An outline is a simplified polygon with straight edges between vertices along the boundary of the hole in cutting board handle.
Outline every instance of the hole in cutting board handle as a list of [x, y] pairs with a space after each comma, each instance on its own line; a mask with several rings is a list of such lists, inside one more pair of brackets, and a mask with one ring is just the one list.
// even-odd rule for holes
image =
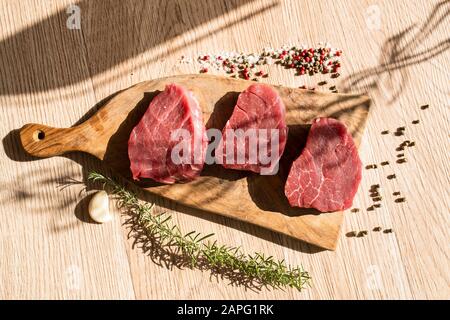
[[35, 141], [40, 141], [44, 139], [45, 137], [45, 132], [41, 130], [37, 130], [33, 133], [33, 137]]

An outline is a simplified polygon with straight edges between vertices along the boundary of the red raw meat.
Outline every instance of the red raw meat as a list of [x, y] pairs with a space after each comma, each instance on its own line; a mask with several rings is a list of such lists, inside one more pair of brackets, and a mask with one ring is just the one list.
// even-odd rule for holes
[[[250, 144], [248, 139], [245, 139], [243, 144], [238, 145], [238, 140], [234, 137], [234, 159], [227, 160], [226, 152], [227, 142], [227, 129], [235, 130], [240, 129], [247, 133], [249, 129], [256, 129], [255, 131], [259, 132], [258, 143], [268, 142], [263, 145], [267, 146], [266, 153], [259, 151], [270, 157], [272, 144], [269, 138], [272, 131], [268, 130], [264, 133], [256, 130], [260, 129], [277, 129], [279, 133], [279, 138], [278, 157], [275, 156], [272, 167], [277, 164], [284, 150], [287, 138], [287, 127], [285, 121], [285, 107], [279, 95], [272, 87], [262, 84], [253, 84], [240, 94], [233, 112], [230, 118], [227, 122], [222, 132], [222, 139], [216, 150], [216, 158], [225, 168], [252, 171], [257, 173], [261, 173], [261, 169], [270, 169], [270, 164], [262, 163], [258, 157], [255, 161], [250, 161], [249, 150]], [[238, 147], [241, 151], [244, 159], [238, 163]], [[222, 151], [217, 154], [217, 150]]]
[[351, 205], [361, 180], [361, 161], [351, 135], [343, 124], [337, 120], [330, 118], [318, 118], [313, 121], [307, 140], [306, 145], [301, 154], [293, 163], [285, 187], [285, 194], [291, 206], [295, 206], [307, 208], [314, 208], [322, 212], [327, 212], [348, 209]]
[[[128, 152], [131, 164], [130, 168], [134, 179], [149, 178], [164, 183], [184, 182], [193, 180], [200, 174], [203, 168], [208, 140], [206, 136], [205, 129], [202, 119], [202, 112], [196, 99], [190, 91], [177, 84], [168, 84], [164, 90], [154, 98], [140, 121], [131, 133], [128, 144]], [[172, 149], [178, 144], [180, 140], [171, 139], [171, 133], [177, 129], [184, 129], [191, 135], [186, 144], [190, 150], [190, 156], [187, 161], [177, 164], [171, 158]]]

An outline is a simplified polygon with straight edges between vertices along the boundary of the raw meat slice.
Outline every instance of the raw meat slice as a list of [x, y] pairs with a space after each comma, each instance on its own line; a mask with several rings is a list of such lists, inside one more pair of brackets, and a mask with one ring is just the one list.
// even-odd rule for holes
[[[222, 139], [216, 149], [216, 160], [226, 168], [251, 171], [264, 174], [274, 174], [281, 156], [284, 150], [287, 138], [287, 127], [285, 121], [285, 107], [279, 95], [272, 87], [262, 84], [253, 84], [240, 94], [233, 112], [230, 118], [227, 122], [222, 132]], [[256, 143], [250, 143], [250, 139], [246, 138], [239, 140], [235, 137], [231, 136], [227, 143], [227, 138], [231, 130], [237, 130], [242, 129], [244, 133], [248, 133], [257, 132]], [[261, 161], [259, 154], [265, 155], [269, 158], [273, 157], [272, 162]], [[234, 147], [232, 155], [227, 158], [227, 149], [233, 140], [230, 150]], [[278, 133], [278, 139], [270, 140], [270, 136], [276, 132]], [[276, 144], [273, 145], [276, 154], [272, 154], [272, 141], [278, 142], [278, 149]], [[257, 157], [252, 157], [250, 153], [251, 152]]]
[[291, 206], [314, 208], [322, 212], [343, 210], [350, 207], [361, 180], [361, 161], [351, 135], [343, 124], [337, 120], [330, 118], [318, 118], [313, 121], [307, 140], [306, 145], [301, 154], [293, 163], [285, 187], [285, 194]]
[[[140, 121], [132, 131], [128, 143], [128, 151], [131, 171], [134, 179], [149, 178], [164, 183], [184, 182], [193, 180], [201, 173], [204, 163], [208, 141], [206, 136], [205, 127], [202, 120], [202, 112], [196, 99], [192, 93], [180, 85], [174, 84], [168, 84], [164, 90], [154, 98]], [[170, 135], [178, 129], [184, 129], [189, 135], [185, 141], [186, 149], [179, 153], [177, 161], [172, 160], [172, 151], [180, 141], [179, 136], [176, 140]], [[185, 160], [180, 162], [181, 157]], [[185, 155], [184, 151], [189, 151]]]

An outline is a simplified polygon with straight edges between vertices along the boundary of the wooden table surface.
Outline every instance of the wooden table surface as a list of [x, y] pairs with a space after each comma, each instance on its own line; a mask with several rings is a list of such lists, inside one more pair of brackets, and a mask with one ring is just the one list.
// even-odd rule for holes
[[[80, 8], [81, 29], [67, 29], [66, 22], [72, 12], [68, 8], [72, 1], [4, 0], [0, 3], [0, 132], [2, 139], [0, 189], [0, 298], [59, 299], [231, 299], [411, 299], [450, 298], [449, 248], [450, 132], [449, 124], [450, 24], [450, 1], [391, 0], [319, 1], [242, 0], [172, 1], [137, 0], [81, 1], [75, 4]], [[116, 209], [112, 223], [100, 225], [88, 221], [87, 206], [93, 187], [79, 184], [90, 170], [107, 172], [95, 158], [81, 154], [37, 160], [26, 156], [18, 143], [16, 130], [29, 121], [64, 128], [75, 123], [103, 98], [140, 81], [177, 74], [198, 72], [198, 65], [178, 63], [181, 56], [194, 57], [198, 54], [235, 50], [254, 53], [267, 46], [278, 47], [287, 43], [316, 44], [324, 40], [343, 50], [341, 77], [335, 79], [325, 76], [294, 76], [293, 72], [273, 65], [265, 82], [290, 86], [313, 86], [325, 78], [329, 85], [336, 84], [341, 92], [368, 93], [373, 101], [360, 151], [364, 165], [376, 163], [379, 168], [363, 171], [363, 180], [353, 204], [360, 212], [346, 212], [337, 251], [321, 251], [309, 245], [254, 226], [201, 212], [179, 212], [174, 204], [158, 199], [158, 206], [171, 211], [176, 222], [186, 231], [214, 232], [219, 242], [242, 247], [247, 252], [260, 251], [296, 265], [301, 263], [313, 278], [313, 286], [301, 292], [294, 290], [256, 290], [230, 284], [227, 279], [214, 278], [206, 271], [173, 268], [157, 265], [134, 239], [139, 236]], [[369, 187], [380, 183], [381, 207], [370, 211]], [[406, 139], [416, 142], [404, 151], [408, 162], [397, 165], [395, 148]], [[368, 230], [365, 237], [347, 237], [347, 232]], [[400, 191], [406, 202], [395, 203], [394, 191]], [[394, 130], [406, 126], [405, 136], [394, 136]], [[371, 231], [377, 226], [394, 231], [389, 233]], [[390, 166], [379, 166], [381, 161], [390, 161]], [[390, 180], [386, 176], [394, 173], [397, 178]], [[419, 106], [430, 105], [424, 111]]]

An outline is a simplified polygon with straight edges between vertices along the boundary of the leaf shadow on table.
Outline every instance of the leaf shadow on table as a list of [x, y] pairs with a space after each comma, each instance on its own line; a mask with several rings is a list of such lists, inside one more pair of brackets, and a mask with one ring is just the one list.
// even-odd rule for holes
[[[414, 24], [387, 39], [382, 46], [378, 65], [355, 73], [345, 78], [341, 83], [342, 92], [363, 93], [367, 93], [373, 91], [381, 90], [389, 105], [393, 104], [399, 97], [404, 89], [410, 76], [410, 67], [429, 61], [447, 51], [450, 47], [450, 38], [448, 35], [448, 27], [450, 24], [450, 0], [444, 0], [435, 5], [420, 27]], [[429, 45], [428, 41], [433, 41], [437, 43]], [[442, 28], [441, 32], [437, 32], [439, 27]]]
[[[140, 67], [154, 61], [162, 59], [206, 38], [274, 8], [279, 5], [279, 0], [260, 2], [253, 0], [205, 0], [200, 2], [188, 0], [134, 0], [128, 1], [116, 0], [94, 1], [82, 0], [59, 10], [40, 21], [30, 24], [19, 31], [0, 40], [0, 96], [44, 92], [77, 84], [108, 71], [114, 75], [114, 68], [132, 58], [143, 55], [133, 66]], [[201, 28], [210, 23], [210, 28], [201, 32], [195, 32], [193, 36], [183, 41], [178, 40], [182, 35]], [[69, 29], [67, 25], [79, 18], [81, 28]], [[218, 24], [213, 22], [231, 13], [230, 17]], [[172, 42], [169, 49], [162, 51], [162, 47], [168, 42]], [[148, 58], [143, 57], [146, 52], [151, 52]]]

